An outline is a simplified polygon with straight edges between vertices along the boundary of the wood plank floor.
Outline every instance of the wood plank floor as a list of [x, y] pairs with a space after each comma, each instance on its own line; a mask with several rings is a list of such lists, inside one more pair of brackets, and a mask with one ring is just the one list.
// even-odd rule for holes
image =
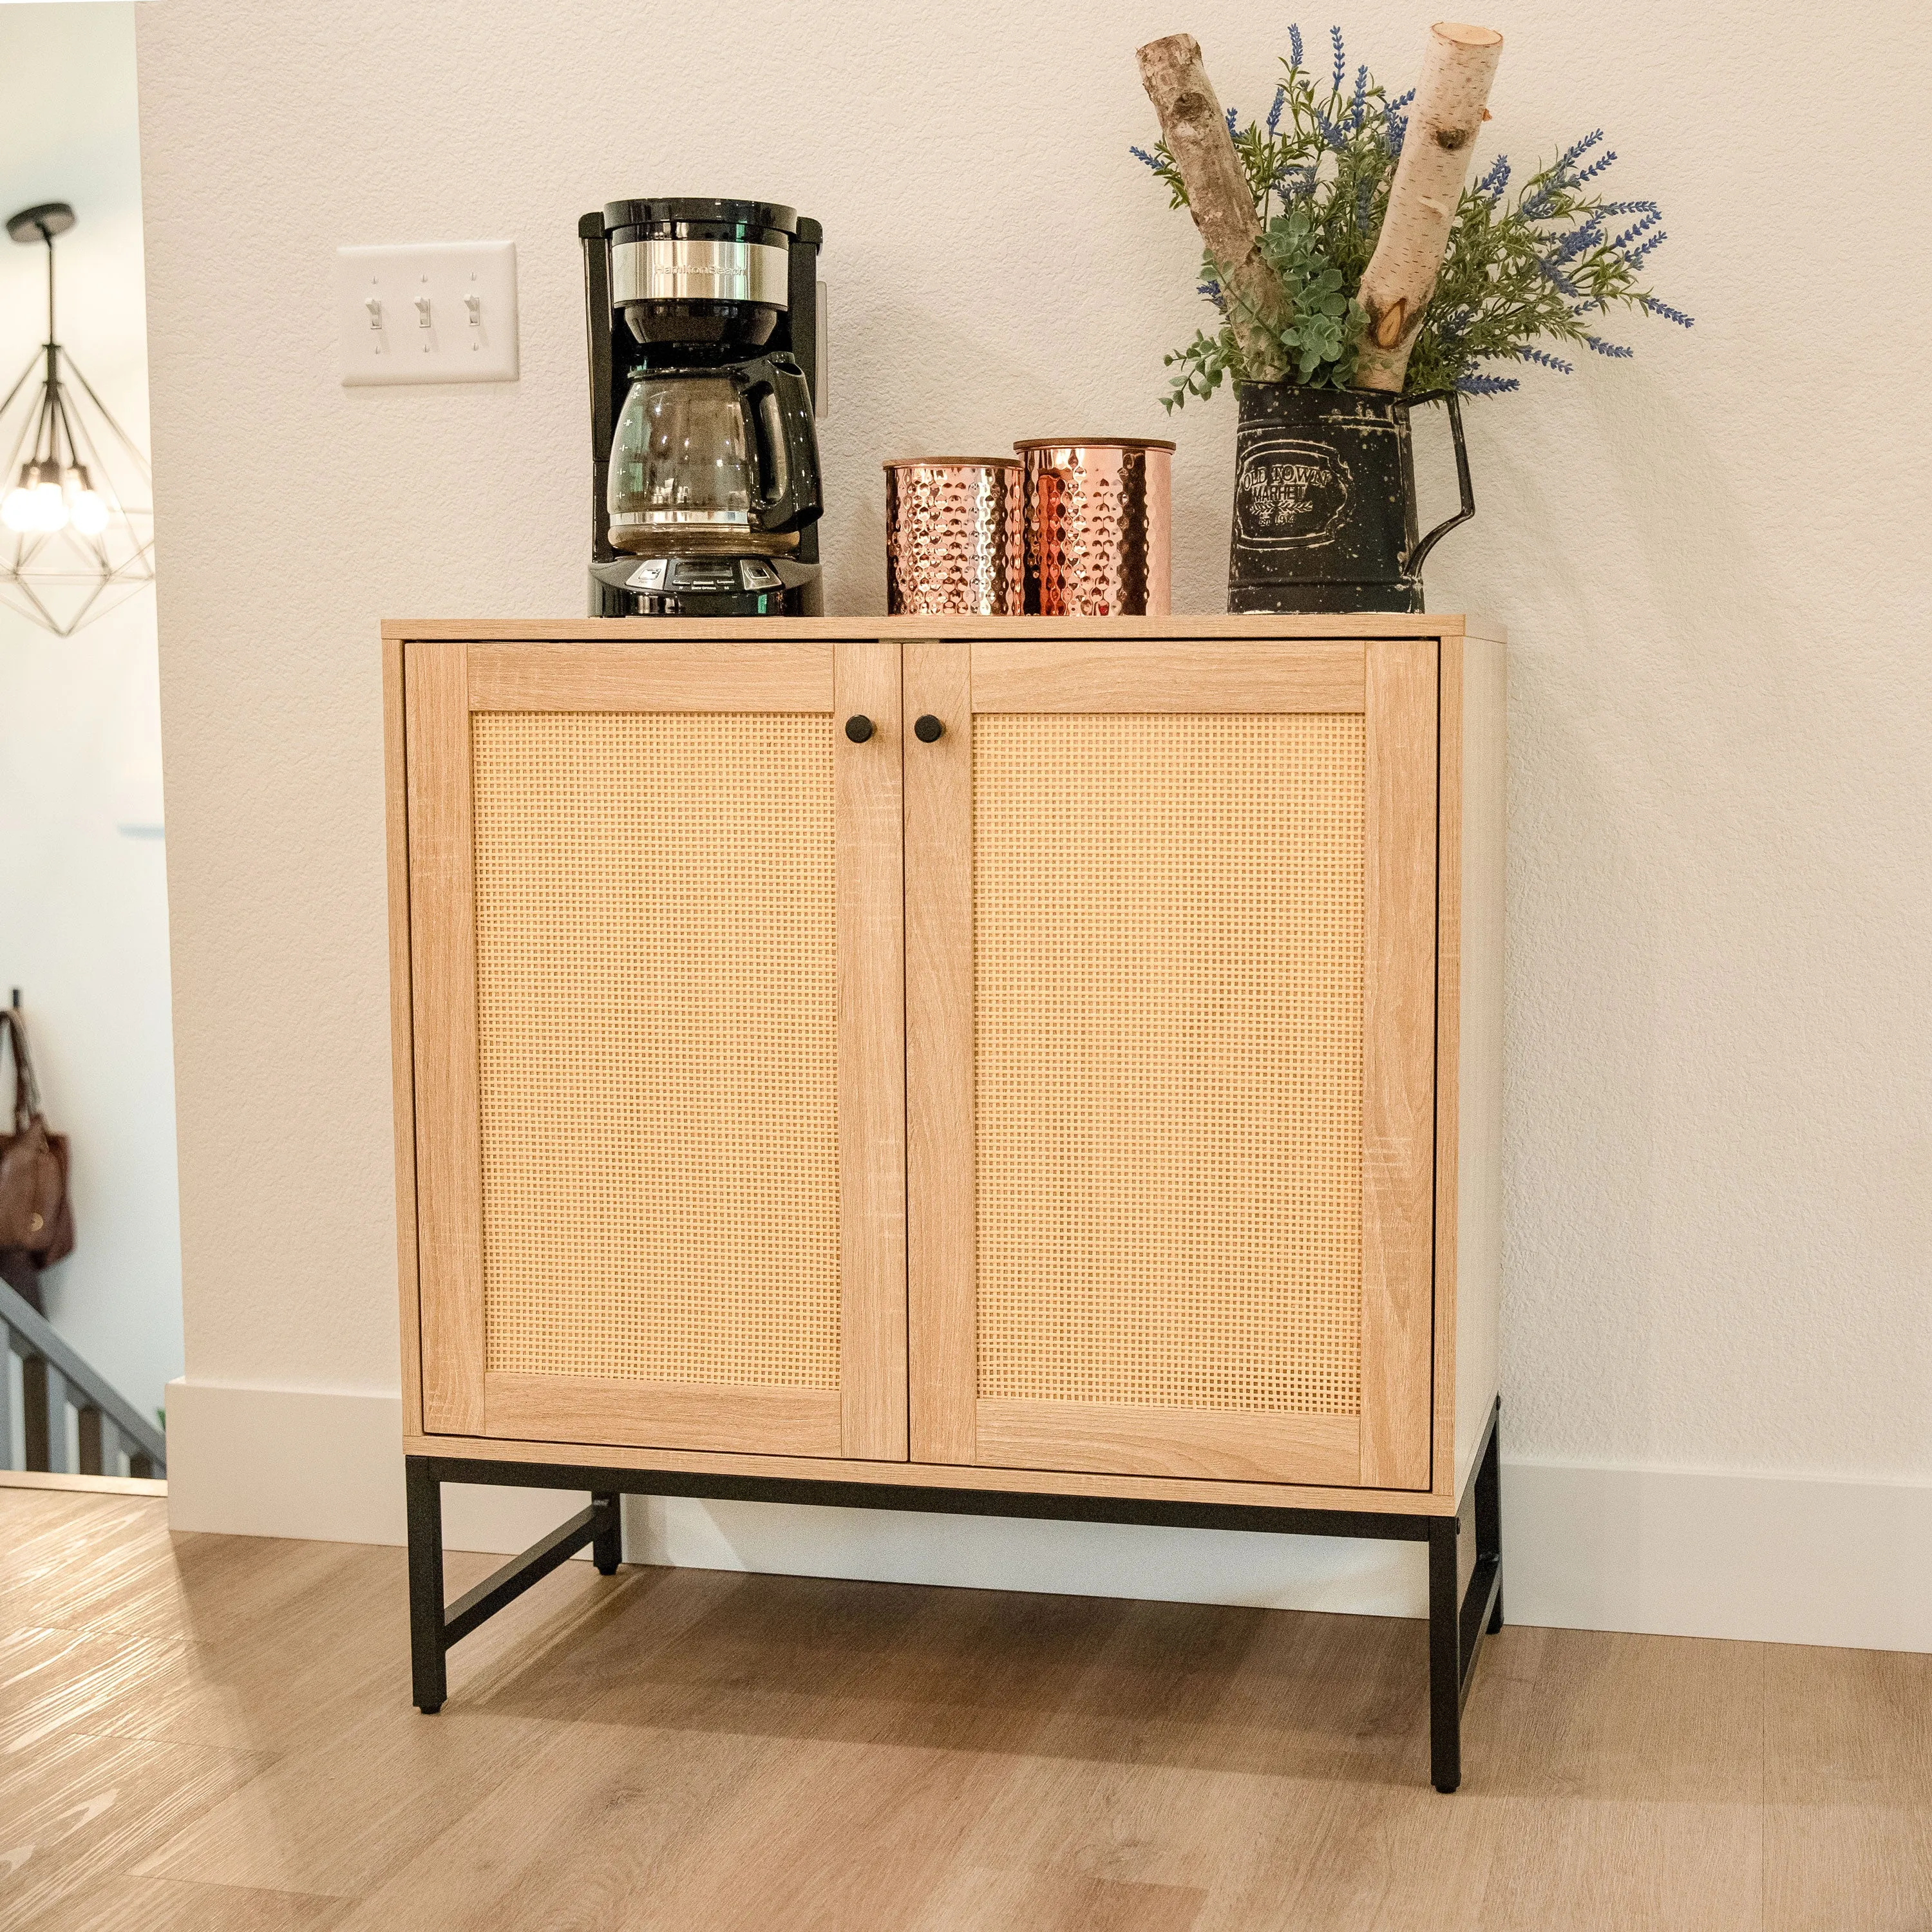
[[[640, 1568], [608, 1580], [573, 1562], [452, 1654], [451, 1702], [435, 1719], [409, 1707], [404, 1552], [395, 1549], [168, 1534], [163, 1502], [147, 1497], [0, 1490], [0, 1923], [13, 1932], [579, 1932], [882, 1928], [884, 1932], [1932, 1932], [1932, 1658], [1508, 1628], [1486, 1647], [1468, 1709], [1464, 1790], [1445, 1799], [1427, 1787], [1424, 1630], [1416, 1623]], [[497, 1559], [452, 1556], [452, 1594]]]

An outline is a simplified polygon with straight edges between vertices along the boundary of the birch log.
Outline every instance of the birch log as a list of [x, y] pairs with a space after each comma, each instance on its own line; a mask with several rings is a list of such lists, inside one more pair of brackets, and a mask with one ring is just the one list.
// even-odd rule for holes
[[1359, 298], [1368, 316], [1354, 381], [1358, 388], [1398, 392], [1403, 388], [1410, 352], [1435, 289], [1502, 45], [1502, 35], [1483, 26], [1443, 22], [1433, 26], [1377, 246], [1360, 286]]
[[1294, 310], [1280, 282], [1258, 252], [1259, 224], [1248, 181], [1234, 150], [1223, 112], [1203, 65], [1200, 47], [1192, 36], [1181, 33], [1151, 42], [1136, 50], [1142, 84], [1160, 118], [1162, 135], [1186, 191], [1190, 212], [1222, 282], [1228, 321], [1251, 380], [1279, 382], [1287, 375], [1287, 362], [1274, 332], [1291, 322]]

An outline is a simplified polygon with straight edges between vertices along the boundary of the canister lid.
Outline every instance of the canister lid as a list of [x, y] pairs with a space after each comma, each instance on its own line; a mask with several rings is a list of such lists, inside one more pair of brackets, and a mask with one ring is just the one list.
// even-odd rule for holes
[[1068, 447], [1148, 448], [1173, 452], [1178, 446], [1172, 441], [1155, 438], [1075, 436], [1033, 438], [1015, 442], [1016, 452], [1036, 448]]
[[916, 467], [991, 467], [1016, 468], [1022, 466], [1017, 458], [995, 456], [926, 456], [886, 460], [881, 466], [886, 470]]

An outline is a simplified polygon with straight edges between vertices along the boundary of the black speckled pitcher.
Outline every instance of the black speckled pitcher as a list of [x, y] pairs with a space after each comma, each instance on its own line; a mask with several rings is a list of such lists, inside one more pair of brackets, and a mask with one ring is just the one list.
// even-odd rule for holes
[[[1424, 608], [1423, 559], [1444, 533], [1474, 515], [1474, 506], [1456, 392], [1445, 388], [1410, 396], [1269, 382], [1241, 386], [1228, 609], [1234, 613], [1420, 612]], [[1440, 400], [1448, 406], [1461, 496], [1461, 510], [1418, 539], [1410, 418], [1414, 405]]]

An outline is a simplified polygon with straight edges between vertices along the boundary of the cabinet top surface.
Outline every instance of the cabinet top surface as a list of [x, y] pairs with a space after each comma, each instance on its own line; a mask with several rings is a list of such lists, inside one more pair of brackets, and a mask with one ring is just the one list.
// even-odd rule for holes
[[494, 642], [584, 642], [688, 639], [1013, 639], [1047, 643], [1070, 640], [1148, 640], [1240, 639], [1300, 640], [1480, 637], [1503, 642], [1502, 628], [1462, 614], [1366, 614], [1312, 616], [1193, 616], [1074, 617], [946, 616], [725, 619], [627, 618], [560, 620], [454, 619], [384, 620], [381, 629], [385, 639]]

